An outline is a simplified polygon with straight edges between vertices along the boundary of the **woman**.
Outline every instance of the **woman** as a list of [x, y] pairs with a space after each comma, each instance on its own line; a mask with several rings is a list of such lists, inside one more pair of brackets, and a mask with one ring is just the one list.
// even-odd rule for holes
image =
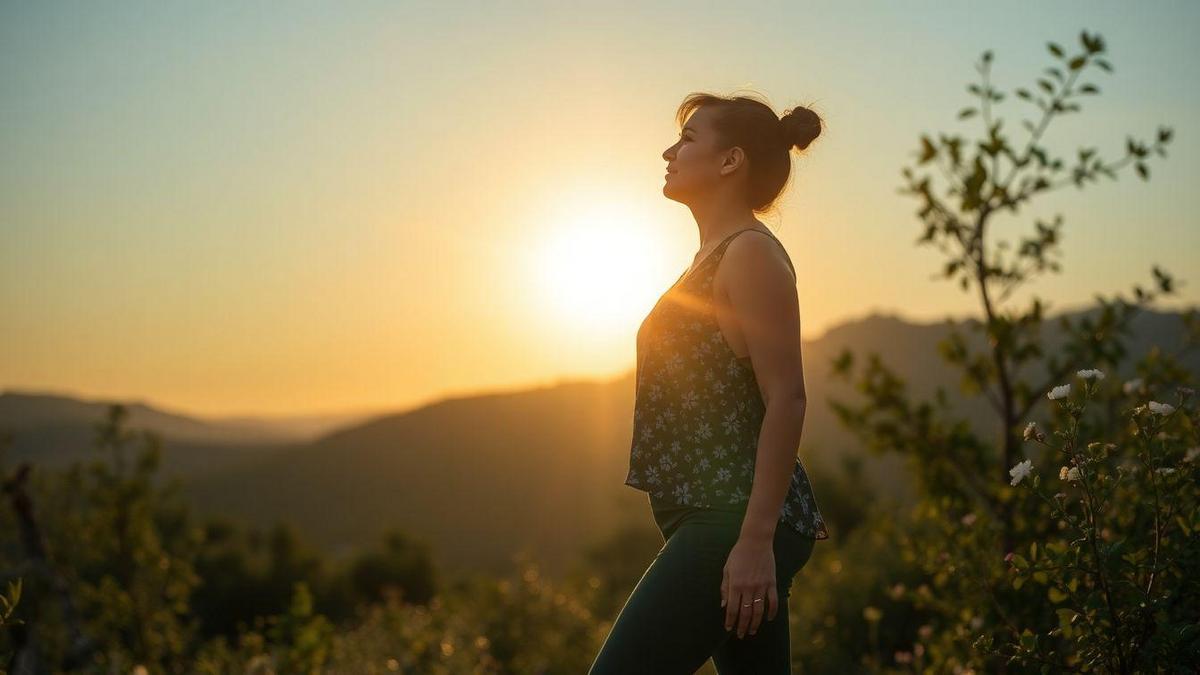
[[626, 485], [647, 492], [653, 516], [666, 542], [623, 606], [590, 670], [589, 675], [692, 674], [711, 657], [719, 673], [790, 673], [788, 602], [792, 578], [810, 558], [816, 540], [829, 538], [802, 463], [796, 455], [806, 408], [794, 267], [782, 245], [754, 215], [770, 209], [789, 179], [791, 147], [805, 149], [822, 129], [818, 115], [800, 106], [779, 117], [759, 98], [698, 93], [688, 96], [676, 112], [682, 134], [661, 156], [668, 162], [663, 195], [688, 206], [698, 225], [701, 246], [692, 264], [658, 301], [638, 330], [634, 433]]

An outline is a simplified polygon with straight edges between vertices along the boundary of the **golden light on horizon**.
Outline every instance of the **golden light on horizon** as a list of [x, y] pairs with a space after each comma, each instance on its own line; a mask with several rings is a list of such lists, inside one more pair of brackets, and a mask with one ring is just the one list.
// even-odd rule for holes
[[539, 249], [533, 253], [536, 284], [552, 322], [570, 324], [570, 329], [586, 331], [592, 337], [613, 336], [636, 328], [657, 296], [667, 289], [662, 281], [664, 274], [670, 274], [663, 261], [664, 255], [659, 235], [647, 227], [644, 218], [613, 208], [588, 208], [566, 218], [543, 238]]

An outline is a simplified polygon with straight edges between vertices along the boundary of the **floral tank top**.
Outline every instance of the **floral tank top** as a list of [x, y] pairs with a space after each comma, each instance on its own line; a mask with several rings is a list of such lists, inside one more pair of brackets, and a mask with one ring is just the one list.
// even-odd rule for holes
[[[633, 433], [629, 469], [625, 484], [676, 504], [718, 509], [743, 508], [748, 504], [754, 474], [758, 440], [766, 410], [749, 357], [738, 357], [727, 344], [713, 310], [712, 278], [729, 243], [742, 232], [755, 231], [777, 239], [761, 229], [749, 228], [735, 232], [717, 245], [693, 271], [684, 273], [662, 296], [639, 327], [636, 344], [637, 359]], [[779, 521], [815, 540], [829, 537], [803, 464], [797, 456]]]

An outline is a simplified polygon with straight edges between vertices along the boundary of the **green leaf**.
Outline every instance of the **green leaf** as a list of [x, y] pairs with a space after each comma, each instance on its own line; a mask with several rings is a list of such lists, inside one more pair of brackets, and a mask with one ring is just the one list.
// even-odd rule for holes
[[[1050, 587], [1048, 590], [1048, 597], [1052, 603], [1059, 603], [1064, 601], [1070, 596], [1056, 587]], [[1064, 610], [1059, 610], [1061, 618], [1061, 612]]]
[[1036, 646], [1037, 640], [1036, 635], [1027, 628], [1021, 633], [1020, 640], [1021, 647], [1032, 650]]
[[1140, 177], [1145, 180], [1148, 180], [1149, 171], [1145, 164], [1138, 162], [1140, 163], [1135, 164], [1135, 168]]
[[1095, 94], [1099, 92], [1098, 88], [1094, 85], [1089, 83], [1083, 85], [1079, 88], [1080, 93], [1087, 94]]
[[1062, 58], [1064, 53], [1060, 46], [1053, 42], [1048, 42], [1047, 45], [1048, 50], [1056, 57]]
[[958, 119], [964, 119], [972, 116], [978, 112], [976, 108], [965, 108], [958, 113]]
[[1086, 57], [1082, 56], [1079, 56], [1072, 59], [1069, 63], [1069, 67], [1072, 71], [1080, 69], [1086, 62]]
[[922, 147], [921, 152], [918, 158], [918, 164], [924, 164], [937, 156], [937, 150], [927, 135], [922, 135], [921, 138]]

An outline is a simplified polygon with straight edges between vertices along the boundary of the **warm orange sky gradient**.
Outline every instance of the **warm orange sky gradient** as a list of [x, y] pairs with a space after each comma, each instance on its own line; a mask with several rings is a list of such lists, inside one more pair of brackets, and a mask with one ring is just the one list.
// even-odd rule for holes
[[[826, 119], [826, 130], [796, 162], [780, 212], [764, 220], [786, 245], [797, 269], [803, 336], [811, 340], [838, 323], [881, 311], [921, 322], [978, 313], [978, 298], [934, 277], [945, 260], [937, 250], [918, 246], [917, 199], [896, 193], [923, 133], [979, 134], [979, 120], [956, 120], [981, 51], [992, 48], [998, 87], [1029, 86], [1052, 61], [1044, 45], [1052, 39], [1075, 51], [1081, 27], [1104, 36], [1115, 73], [1094, 77], [1102, 92], [1048, 131], [1049, 147], [1069, 160], [1082, 143], [1115, 160], [1128, 133], [1148, 141], [1160, 124], [1176, 129], [1169, 157], [1152, 160], [1149, 183], [1127, 170], [1118, 180], [1043, 196], [1022, 217], [996, 220], [996, 236], [1014, 240], [1033, 231], [1033, 220], [1064, 214], [1063, 273], [1041, 279], [1012, 298], [1022, 306], [1036, 292], [1058, 313], [1150, 281], [1154, 263], [1181, 278], [1180, 295], [1162, 308], [1196, 305], [1198, 178], [1197, 4], [1150, 4], [1131, 14], [1118, 3], [1040, 4], [1034, 24], [1028, 11], [979, 3], [947, 8], [879, 3], [847, 8], [833, 4], [739, 5], [710, 10], [694, 3], [579, 7], [516, 3], [473, 8], [415, 3], [266, 7], [5, 5], [0, 11], [3, 172], [0, 176], [0, 387], [99, 397], [133, 398], [196, 414], [290, 414], [397, 408], [480, 389], [509, 389], [580, 377], [612, 378], [633, 367], [635, 328], [661, 292], [690, 264], [699, 240], [688, 210], [662, 197], [663, 150], [675, 140], [675, 106], [692, 90], [728, 93], [745, 86], [765, 94], [778, 110], [806, 103]], [[1025, 142], [1020, 120], [1034, 109], [1010, 96], [998, 109], [1014, 139]]]

